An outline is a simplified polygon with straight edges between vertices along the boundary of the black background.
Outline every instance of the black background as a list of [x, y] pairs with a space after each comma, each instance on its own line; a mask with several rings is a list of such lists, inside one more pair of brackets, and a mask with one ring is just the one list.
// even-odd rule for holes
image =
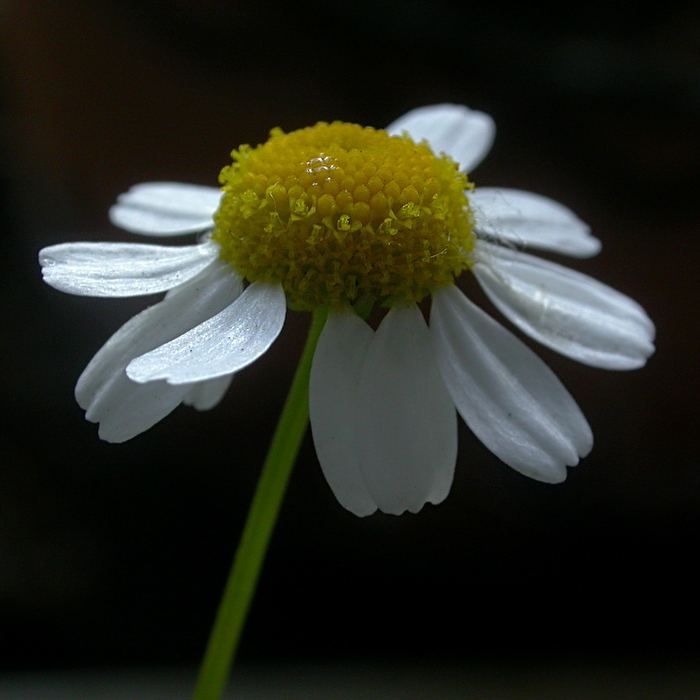
[[[414, 516], [356, 518], [339, 507], [324, 481], [308, 438], [293, 476], [241, 647], [240, 662], [348, 660], [551, 664], [582, 658], [614, 663], [668, 663], [697, 658], [697, 567], [700, 502], [697, 438], [698, 267], [700, 158], [700, 14], [695, 3], [663, 3], [647, 14], [631, 3], [568, 3], [554, 9], [438, 0], [292, 3], [167, 0], [54, 2], [30, 0], [3, 9], [0, 63], [0, 213], [3, 224], [0, 461], [0, 670], [196, 664], [200, 657], [266, 447], [298, 357], [308, 317], [293, 312], [272, 351], [238, 376], [221, 406], [203, 414], [181, 407], [152, 430], [123, 445], [103, 444], [72, 398], [74, 382], [94, 352], [118, 326], [151, 300], [96, 300], [62, 295], [41, 283], [35, 255], [41, 246], [71, 240], [128, 240], [108, 223], [106, 213], [115, 196], [137, 182], [159, 178], [213, 185], [232, 148], [243, 142], [260, 143], [274, 125], [287, 130], [334, 118], [382, 127], [413, 107], [439, 102], [463, 103], [494, 115], [499, 130], [493, 152], [471, 177], [480, 185], [516, 187], [545, 194], [573, 208], [604, 242], [603, 252], [594, 260], [566, 262], [638, 299], [658, 325], [658, 350], [644, 370], [619, 374], [581, 366], [543, 349], [539, 351], [577, 399], [595, 431], [594, 452], [557, 487], [532, 482], [504, 467], [460, 424], [459, 463], [449, 499]], [[467, 278], [463, 289], [482, 299]]]

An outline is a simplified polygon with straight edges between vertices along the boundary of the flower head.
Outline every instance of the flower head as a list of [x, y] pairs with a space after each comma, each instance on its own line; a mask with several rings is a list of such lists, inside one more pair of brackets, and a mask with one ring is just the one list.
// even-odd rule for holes
[[362, 297], [376, 299], [386, 306], [418, 301], [439, 287], [449, 285], [468, 265], [475, 240], [472, 217], [465, 191], [470, 183], [449, 155], [435, 156], [427, 144], [358, 125], [338, 122], [318, 125], [286, 134], [275, 128], [268, 142], [254, 149], [245, 147], [233, 152], [234, 164], [222, 171], [223, 198], [215, 220], [214, 239], [221, 247], [221, 256], [250, 281], [261, 280], [282, 285], [289, 305], [310, 311], [322, 303], [341, 310]]
[[[90, 296], [121, 297], [167, 292], [164, 299], [127, 322], [95, 356], [79, 379], [75, 394], [89, 421], [100, 422], [100, 437], [115, 442], [127, 440], [152, 426], [183, 401], [201, 410], [216, 406], [236, 373], [264, 353], [282, 329], [287, 306], [308, 311], [322, 305], [331, 310], [315, 351], [309, 390], [311, 426], [321, 467], [340, 504], [357, 514], [414, 511], [445, 499], [452, 482], [457, 450], [457, 412], [492, 453], [523, 474], [547, 482], [558, 482], [592, 447], [591, 429], [571, 396], [547, 366], [515, 336], [466, 298], [453, 281], [470, 269], [494, 305], [520, 330], [548, 347], [588, 365], [619, 370], [641, 367], [653, 350], [654, 325], [634, 301], [591, 278], [521, 251], [524, 246], [581, 258], [597, 254], [601, 244], [569, 209], [544, 197], [516, 190], [473, 187], [466, 176], [491, 147], [495, 129], [489, 116], [452, 104], [415, 109], [382, 131], [334, 121], [286, 134], [274, 129], [265, 145], [239, 148], [220, 176], [222, 190], [171, 183], [143, 183], [121, 196], [111, 211], [112, 222], [134, 233], [155, 236], [206, 233], [201, 243], [187, 246], [92, 243], [61, 244], [40, 251], [45, 281], [62, 291]], [[375, 332], [362, 318], [375, 304], [388, 309]], [[431, 296], [429, 326], [415, 302]]]

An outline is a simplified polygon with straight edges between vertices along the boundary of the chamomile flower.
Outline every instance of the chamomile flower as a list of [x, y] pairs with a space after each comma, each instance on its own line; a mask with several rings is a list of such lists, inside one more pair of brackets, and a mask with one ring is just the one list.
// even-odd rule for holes
[[[148, 429], [183, 402], [203, 411], [218, 404], [235, 374], [263, 354], [281, 333], [287, 308], [330, 311], [316, 348], [309, 383], [309, 411], [315, 447], [326, 479], [341, 504], [355, 514], [415, 512], [446, 497], [452, 483], [457, 451], [457, 412], [491, 452], [517, 471], [544, 482], [558, 482], [592, 447], [592, 433], [577, 404], [549, 368], [520, 340], [466, 298], [454, 283], [461, 273], [473, 273], [495, 307], [526, 335], [567, 356], [590, 366], [620, 370], [641, 367], [653, 351], [654, 326], [641, 307], [629, 298], [580, 273], [522, 251], [523, 247], [582, 258], [597, 254], [601, 244], [569, 209], [543, 196], [511, 189], [476, 188], [466, 177], [488, 152], [496, 132], [490, 116], [458, 106], [442, 105], [413, 110], [382, 131], [334, 121], [286, 134], [276, 128], [265, 145], [239, 148], [220, 176], [221, 190], [173, 183], [142, 183], [121, 196], [109, 214], [115, 224], [131, 232], [156, 237], [205, 233], [197, 245], [169, 246], [134, 243], [67, 243], [46, 248], [39, 254], [45, 281], [61, 291], [87, 296], [120, 297], [166, 293], [165, 298], [127, 322], [95, 356], [77, 382], [76, 398], [105, 441], [122, 442]], [[362, 317], [376, 305], [387, 310], [375, 332]], [[429, 326], [416, 303], [431, 296]]]

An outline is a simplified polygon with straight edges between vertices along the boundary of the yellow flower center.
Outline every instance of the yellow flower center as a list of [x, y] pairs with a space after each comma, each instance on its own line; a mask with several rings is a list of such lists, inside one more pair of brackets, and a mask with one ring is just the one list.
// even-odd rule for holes
[[224, 195], [215, 219], [214, 239], [221, 245], [221, 256], [247, 279], [282, 284], [291, 307], [310, 310], [323, 303], [338, 309], [362, 299], [389, 305], [418, 301], [435, 289], [451, 283], [469, 264], [469, 254], [474, 247], [473, 221], [465, 191], [471, 184], [446, 155], [436, 157], [425, 143], [417, 144], [407, 137], [391, 137], [384, 131], [341, 122], [323, 123], [287, 134], [274, 128], [267, 143], [255, 148], [245, 145], [232, 153], [233, 164], [224, 168], [219, 176]]

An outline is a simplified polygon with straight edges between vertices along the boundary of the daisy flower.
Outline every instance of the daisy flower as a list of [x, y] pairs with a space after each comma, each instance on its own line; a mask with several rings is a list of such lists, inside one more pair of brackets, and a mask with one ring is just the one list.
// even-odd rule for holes
[[[76, 386], [76, 399], [106, 441], [122, 442], [148, 429], [183, 402], [203, 411], [218, 404], [235, 374], [262, 355], [281, 333], [287, 308], [329, 311], [316, 347], [309, 382], [309, 412], [314, 441], [323, 473], [340, 503], [355, 514], [416, 512], [427, 502], [440, 503], [450, 491], [457, 455], [457, 412], [485, 445], [506, 464], [531, 478], [557, 483], [592, 447], [592, 433], [577, 404], [550, 369], [520, 340], [473, 303], [455, 285], [456, 277], [470, 271], [498, 310], [523, 333], [562, 354], [587, 365], [616, 370], [640, 368], [653, 351], [654, 326], [642, 308], [631, 299], [591, 278], [523, 251], [528, 248], [581, 258], [597, 254], [601, 244], [571, 210], [543, 196], [512, 189], [476, 188], [466, 177], [490, 149], [496, 129], [490, 116], [456, 105], [437, 105], [411, 111], [382, 131], [334, 121], [286, 134], [275, 128], [265, 145], [240, 147], [220, 176], [221, 189], [173, 183], [141, 183], [122, 196], [110, 212], [111, 222], [130, 232], [157, 238], [199, 233], [199, 243], [181, 246], [128, 243], [66, 243], [46, 248], [39, 253], [45, 281], [61, 291], [85, 296], [126, 297], [166, 292], [165, 298], [130, 320], [110, 338], [85, 369]], [[365, 320], [372, 308], [387, 309], [375, 331]], [[429, 325], [416, 304], [431, 297]]]

